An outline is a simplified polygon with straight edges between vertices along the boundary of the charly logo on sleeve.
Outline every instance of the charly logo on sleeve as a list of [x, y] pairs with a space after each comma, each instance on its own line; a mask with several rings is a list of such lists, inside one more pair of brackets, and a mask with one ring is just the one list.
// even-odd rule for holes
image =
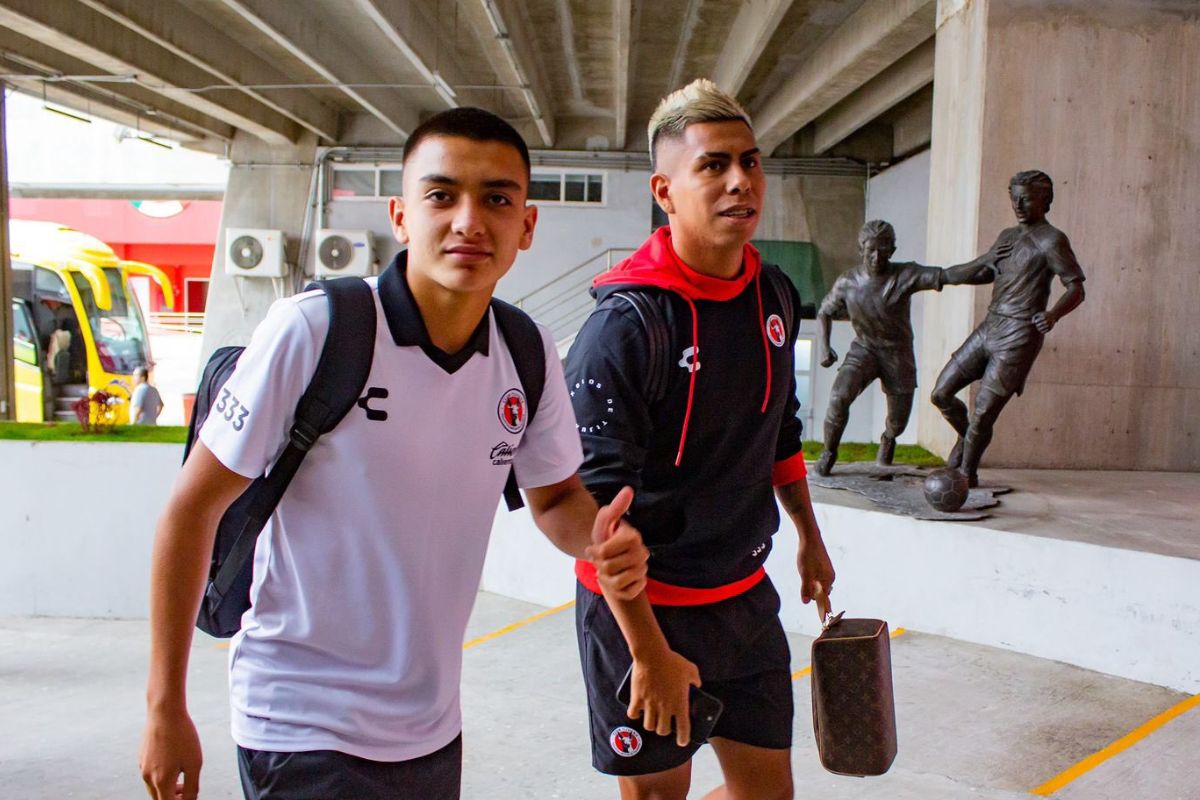
[[523, 430], [526, 424], [528, 411], [525, 395], [520, 389], [512, 388], [503, 394], [498, 405], [498, 417], [505, 430], [513, 434], [518, 434]]
[[784, 324], [781, 318], [778, 314], [771, 314], [766, 321], [766, 330], [769, 340], [777, 347], [782, 347], [786, 341], [786, 332]]

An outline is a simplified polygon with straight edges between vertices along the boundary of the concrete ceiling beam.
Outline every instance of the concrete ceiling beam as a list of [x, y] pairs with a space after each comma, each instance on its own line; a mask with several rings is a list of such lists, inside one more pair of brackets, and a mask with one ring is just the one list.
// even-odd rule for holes
[[512, 76], [511, 81], [521, 87], [521, 94], [542, 140], [542, 147], [553, 148], [555, 120], [543, 68], [535, 46], [528, 32], [532, 29], [523, 5], [516, 0], [477, 0], [478, 6], [485, 14], [490, 35], [499, 46], [503, 60]]
[[106, 16], [206, 72], [218, 81], [231, 86], [221, 92], [239, 92], [264, 105], [331, 143], [337, 141], [339, 126], [338, 111], [326, 105], [308, 92], [300, 89], [256, 90], [252, 86], [283, 86], [295, 80], [247, 48], [235, 41], [186, 5], [174, 0], [157, 0], [153, 4], [141, 0], [78, 0], [83, 4]]
[[936, 0], [868, 0], [865, 4], [849, 17], [814, 49], [802, 68], [787, 78], [778, 89], [755, 109], [754, 116], [758, 140], [765, 153], [770, 153], [791, 136], [930, 37], [935, 31]]
[[[181, 105], [135, 83], [103, 80], [114, 76], [100, 68], [7, 29], [0, 28], [0, 70], [9, 75], [31, 76], [22, 80], [7, 79], [30, 95], [39, 96], [45, 91], [46, 99], [91, 115], [93, 105], [102, 111], [95, 115], [135, 129], [150, 130], [152, 122], [158, 123], [159, 135], [188, 139], [213, 137], [226, 141], [232, 140], [235, 128], [186, 106]], [[122, 112], [119, 121], [108, 111], [117, 109]], [[62, 76], [78, 76], [78, 80], [65, 80]], [[45, 76], [41, 80], [32, 76]]]
[[633, 8], [632, 0], [613, 0], [613, 64], [614, 150], [624, 150], [628, 139], [628, 127], [630, 95], [630, 68], [633, 52]]
[[441, 31], [426, 17], [419, 3], [408, 0], [391, 0], [385, 3], [378, 0], [353, 0], [353, 6], [371, 20], [430, 86], [447, 109], [459, 106], [454, 86], [469, 83], [462, 75], [453, 58], [438, 59], [438, 51], [444, 38]]
[[681, 87], [689, 47], [699, 20], [699, 12], [704, 0], [688, 0], [682, 20], [671, 68], [668, 74], [667, 91], [672, 92]]
[[735, 96], [740, 92], [754, 67], [794, 0], [746, 0], [739, 11], [719, 56], [713, 75], [714, 82], [727, 92]]
[[931, 38], [851, 94], [815, 121], [813, 144], [815, 154], [822, 154], [914, 93], [933, 82], [934, 68], [935, 38]]
[[138, 84], [178, 103], [245, 131], [272, 144], [288, 144], [299, 136], [298, 126], [292, 121], [245, 95], [234, 93], [217, 100], [189, 89], [211, 83], [211, 74], [179, 58], [174, 54], [88, 7], [72, 2], [65, 8], [65, 2], [47, 3], [42, 0], [6, 0], [0, 7], [0, 26], [85, 61], [111, 74], [135, 76]]
[[352, 84], [379, 83], [378, 73], [354, 48], [334, 39], [325, 28], [300, 14], [289, 4], [271, 0], [220, 0], [223, 4], [315, 73], [380, 121], [400, 138], [406, 138], [419, 123], [418, 114], [392, 90], [356, 87]]

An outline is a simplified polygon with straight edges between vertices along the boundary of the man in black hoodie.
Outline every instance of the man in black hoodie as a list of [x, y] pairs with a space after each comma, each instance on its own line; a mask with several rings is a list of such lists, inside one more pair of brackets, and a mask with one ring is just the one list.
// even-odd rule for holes
[[[580, 477], [601, 503], [629, 484], [636, 492], [629, 514], [651, 552], [647, 590], [634, 601], [605, 602], [589, 564], [577, 562], [577, 631], [589, 701], [594, 766], [619, 777], [622, 798], [685, 798], [690, 786], [690, 760], [700, 745], [693, 743], [687, 713], [689, 687], [700, 686], [725, 704], [710, 738], [726, 781], [709, 798], [791, 799], [792, 688], [788, 645], [778, 617], [779, 598], [763, 568], [779, 523], [776, 494], [800, 533], [798, 564], [804, 603], [814, 599], [824, 617], [834, 573], [811, 508], [805, 475], [793, 362], [799, 300], [792, 285], [749, 244], [762, 211], [766, 179], [747, 112], [711, 82], [701, 79], [665, 98], [650, 121], [651, 191], [669, 219], [633, 256], [594, 282], [598, 305], [580, 331], [568, 357], [566, 375], [586, 455]], [[633, 684], [628, 707], [614, 696], [628, 670]], [[665, 332], [666, 344], [650, 343]]]

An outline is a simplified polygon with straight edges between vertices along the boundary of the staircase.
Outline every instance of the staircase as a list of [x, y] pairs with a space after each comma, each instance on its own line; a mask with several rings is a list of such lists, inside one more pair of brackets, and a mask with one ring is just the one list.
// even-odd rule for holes
[[532, 291], [514, 303], [537, 321], [547, 326], [551, 331], [557, 344], [560, 355], [564, 355], [582, 324], [594, 306], [594, 301], [588, 292], [595, 277], [610, 269], [620, 261], [634, 252], [634, 248], [610, 248], [599, 253]]

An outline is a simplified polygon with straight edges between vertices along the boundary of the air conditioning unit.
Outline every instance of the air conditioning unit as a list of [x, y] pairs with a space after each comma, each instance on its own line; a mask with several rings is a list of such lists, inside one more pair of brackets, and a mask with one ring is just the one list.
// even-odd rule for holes
[[371, 232], [366, 230], [354, 230], [322, 229], [317, 233], [315, 277], [326, 278], [345, 276], [365, 276], [371, 274], [371, 269], [374, 262], [373, 241]]
[[281, 230], [226, 228], [226, 245], [225, 272], [229, 275], [260, 278], [281, 278], [287, 273], [287, 266], [284, 259], [284, 234]]

